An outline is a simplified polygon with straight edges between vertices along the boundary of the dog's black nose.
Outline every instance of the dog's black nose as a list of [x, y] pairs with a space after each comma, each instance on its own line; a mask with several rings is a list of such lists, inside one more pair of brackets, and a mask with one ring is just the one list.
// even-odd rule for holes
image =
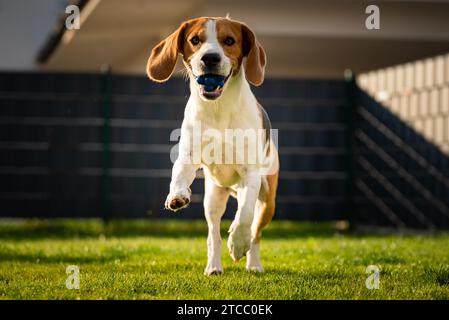
[[221, 58], [219, 54], [217, 53], [209, 53], [204, 55], [203, 55], [201, 59], [207, 68], [208, 67], [213, 67], [219, 64], [221, 60]]

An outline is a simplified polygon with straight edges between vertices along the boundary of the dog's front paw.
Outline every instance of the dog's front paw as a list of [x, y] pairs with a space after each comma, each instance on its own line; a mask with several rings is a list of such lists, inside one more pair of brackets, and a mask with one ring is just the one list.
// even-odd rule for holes
[[260, 262], [256, 263], [251, 263], [247, 264], [246, 268], [248, 272], [257, 273], [263, 273], [264, 271], [264, 269]]
[[245, 256], [250, 247], [251, 233], [251, 229], [250, 225], [246, 225], [233, 222], [229, 230], [229, 236], [227, 244], [231, 256], [234, 261], [238, 261]]
[[207, 276], [215, 275], [219, 275], [223, 274], [223, 268], [222, 266], [217, 264], [218, 265], [208, 264], [204, 271], [204, 274]]
[[169, 194], [165, 202], [165, 208], [169, 210], [171, 210], [175, 212], [188, 206], [190, 202], [190, 191], [188, 190]]

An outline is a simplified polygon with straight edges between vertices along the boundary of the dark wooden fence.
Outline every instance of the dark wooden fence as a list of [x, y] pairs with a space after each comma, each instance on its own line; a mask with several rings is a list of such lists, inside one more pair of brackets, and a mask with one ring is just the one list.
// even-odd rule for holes
[[361, 225], [390, 225], [400, 228], [406, 227], [432, 229], [443, 228], [449, 228], [449, 157], [409, 125], [404, 122], [395, 114], [380, 104], [365, 92], [359, 90], [356, 113], [357, 127], [354, 133], [355, 145], [354, 161], [356, 165], [354, 182], [357, 213], [353, 217], [353, 223]]
[[[3, 73], [0, 77], [0, 217], [85, 217], [122, 218], [155, 217], [198, 218], [203, 216], [202, 206], [203, 180], [194, 181], [192, 205], [182, 213], [174, 214], [162, 210], [168, 189], [172, 165], [168, 151], [176, 144], [169, 139], [171, 131], [180, 126], [189, 86], [181, 79], [175, 78], [164, 84], [155, 84], [143, 77], [79, 74]], [[355, 224], [426, 228], [449, 228], [449, 206], [448, 157], [384, 107], [356, 87], [353, 81], [335, 80], [302, 80], [268, 79], [262, 87], [254, 88], [257, 97], [267, 110], [274, 128], [279, 129], [279, 146], [281, 166], [277, 214], [277, 219], [312, 220], [329, 220], [348, 219]], [[225, 215], [230, 218], [237, 205], [232, 200]]]
[[449, 53], [372, 71], [358, 76], [358, 83], [362, 89], [358, 91], [356, 111], [357, 127], [354, 133], [355, 148], [354, 159], [357, 175], [354, 180], [357, 196], [357, 214], [354, 222], [360, 224], [378, 224], [432, 229], [439, 228], [449, 228]]
[[[174, 78], [165, 84], [155, 84], [142, 77], [79, 74], [3, 73], [0, 77], [0, 180], [1, 217], [147, 217], [162, 217], [197, 218], [203, 215], [202, 207], [203, 181], [199, 178], [192, 187], [194, 195], [192, 205], [182, 213], [174, 215], [163, 210], [163, 204], [167, 193], [172, 164], [169, 157], [169, 150], [176, 143], [169, 140], [171, 130], [180, 127], [189, 87], [183, 80]], [[274, 128], [279, 129], [280, 162], [282, 167], [279, 189], [277, 217], [281, 219], [332, 220], [345, 218], [345, 162], [346, 152], [345, 127], [345, 93], [343, 81], [323, 80], [276, 80], [268, 79], [261, 88], [255, 88], [257, 97], [267, 110]], [[227, 215], [231, 215], [236, 205], [233, 200], [228, 207]]]

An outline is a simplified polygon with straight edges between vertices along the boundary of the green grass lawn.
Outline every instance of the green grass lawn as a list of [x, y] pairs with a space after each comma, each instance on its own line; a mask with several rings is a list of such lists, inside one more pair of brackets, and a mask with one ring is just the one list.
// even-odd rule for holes
[[[261, 246], [265, 274], [250, 274], [245, 271], [245, 262], [233, 263], [223, 240], [223, 261], [225, 272], [222, 276], [207, 277], [203, 275], [206, 259], [206, 229], [204, 221], [149, 221], [113, 222], [105, 226], [98, 220], [78, 221], [70, 220], [0, 222], [0, 298], [7, 299], [449, 299], [449, 235], [367, 236], [337, 233], [331, 224], [275, 222], [265, 231]], [[380, 267], [380, 286], [378, 290], [370, 290], [365, 287], [366, 267], [372, 264]], [[68, 290], [65, 285], [67, 265], [77, 265], [80, 269], [80, 290]], [[224, 223], [222, 234], [225, 238], [228, 223]]]

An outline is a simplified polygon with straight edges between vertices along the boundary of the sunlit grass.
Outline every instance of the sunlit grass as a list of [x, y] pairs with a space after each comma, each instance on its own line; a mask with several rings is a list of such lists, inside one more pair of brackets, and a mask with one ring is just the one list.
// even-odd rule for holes
[[[449, 299], [449, 235], [427, 236], [423, 235], [395, 236], [359, 236], [348, 234], [338, 234], [330, 224], [275, 222], [266, 230], [262, 242], [262, 255], [266, 274], [251, 274], [246, 272], [244, 261], [233, 263], [223, 245], [224, 275], [208, 277], [203, 275], [206, 259], [206, 227], [204, 221], [138, 221], [114, 222], [105, 226], [99, 221], [56, 221], [0, 222], [0, 298], [7, 299]], [[80, 290], [68, 290], [65, 285], [67, 275], [65, 271], [68, 265], [77, 265], [80, 269]], [[380, 268], [380, 286], [378, 290], [366, 289], [366, 267], [372, 264]], [[226, 222], [222, 234], [226, 238]]]

